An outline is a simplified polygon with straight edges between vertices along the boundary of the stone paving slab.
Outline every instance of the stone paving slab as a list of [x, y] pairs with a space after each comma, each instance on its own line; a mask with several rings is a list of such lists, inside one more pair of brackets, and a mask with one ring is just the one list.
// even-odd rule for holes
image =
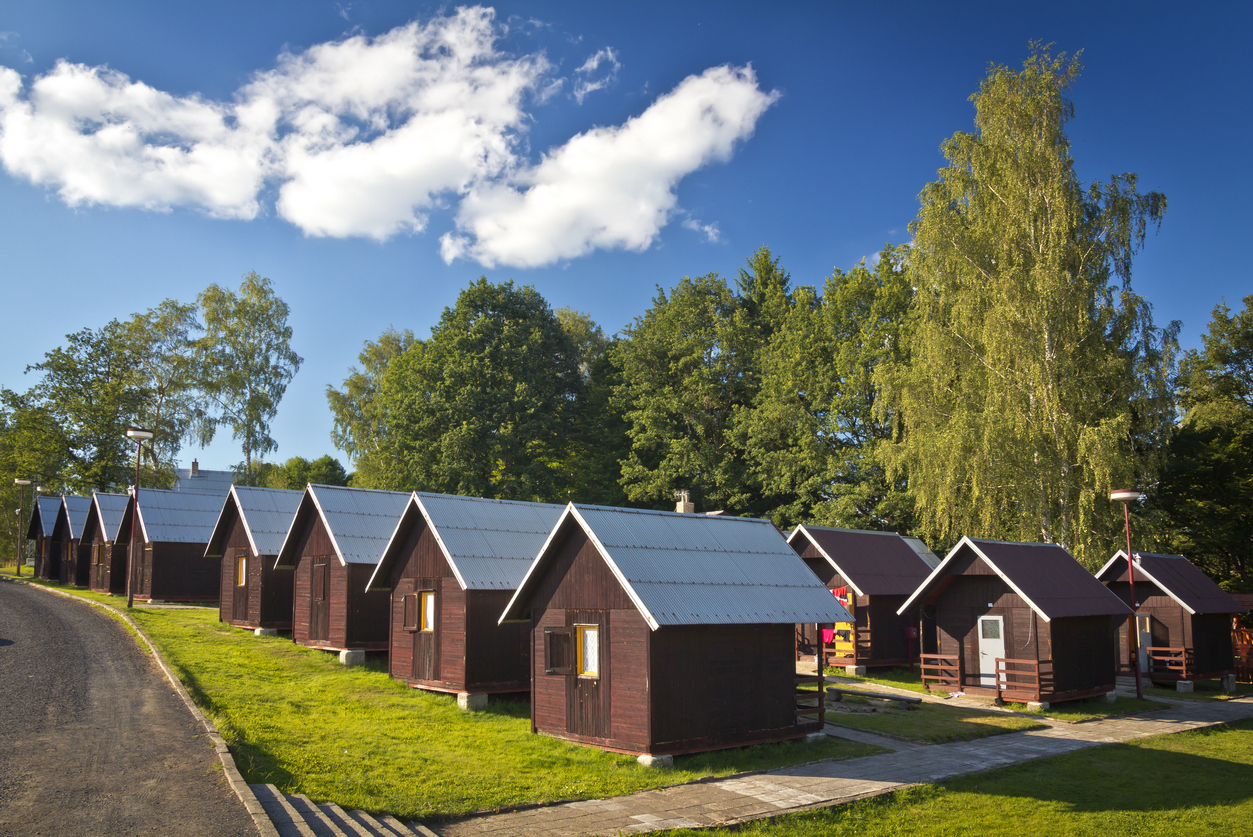
[[1088, 747], [1174, 733], [1253, 717], [1253, 698], [1218, 702], [1193, 701], [1142, 715], [1070, 724], [1056, 723], [1044, 728], [949, 744], [915, 745], [871, 735], [895, 751], [849, 760], [819, 762], [649, 791], [603, 800], [591, 800], [460, 820], [434, 828], [441, 836], [454, 837], [501, 834], [557, 836], [633, 834], [684, 827], [689, 828], [723, 825], [817, 807], [825, 807], [896, 790], [910, 785], [942, 781], [960, 775], [1071, 752]]

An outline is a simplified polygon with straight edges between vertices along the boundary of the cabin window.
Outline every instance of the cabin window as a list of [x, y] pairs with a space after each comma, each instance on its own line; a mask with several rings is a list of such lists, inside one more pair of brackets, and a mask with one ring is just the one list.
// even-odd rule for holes
[[599, 676], [599, 647], [598, 626], [577, 625], [576, 630], [576, 635], [578, 670], [578, 676], [594, 678]]
[[988, 619], [980, 621], [981, 633], [981, 638], [985, 640], [1000, 640], [1001, 624], [999, 620]]
[[404, 610], [403, 621], [403, 628], [407, 631], [414, 631], [418, 630], [419, 613], [420, 608], [417, 593], [407, 594], [403, 597]]
[[421, 630], [425, 632], [431, 632], [435, 630], [435, 593], [432, 591], [424, 591], [420, 593], [420, 604]]
[[104, 561], [104, 544], [98, 542], [94, 544], [95, 561], [96, 565], [103, 565]]
[[571, 630], [567, 628], [546, 628], [544, 632], [545, 666], [545, 674], [554, 675], [569, 675], [573, 673], [573, 664], [571, 644]]
[[247, 577], [246, 554], [236, 554], [236, 586], [242, 587], [247, 585]]

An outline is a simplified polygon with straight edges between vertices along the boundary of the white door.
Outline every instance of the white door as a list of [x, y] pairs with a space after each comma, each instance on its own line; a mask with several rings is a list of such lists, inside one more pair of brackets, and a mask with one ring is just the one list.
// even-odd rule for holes
[[991, 688], [996, 688], [996, 659], [1005, 657], [1005, 645], [1003, 635], [1003, 616], [982, 616], [978, 620], [980, 686]]
[[1147, 648], [1152, 645], [1151, 616], [1147, 615], [1136, 615], [1138, 656], [1140, 670], [1142, 674], [1148, 673], [1148, 653]]

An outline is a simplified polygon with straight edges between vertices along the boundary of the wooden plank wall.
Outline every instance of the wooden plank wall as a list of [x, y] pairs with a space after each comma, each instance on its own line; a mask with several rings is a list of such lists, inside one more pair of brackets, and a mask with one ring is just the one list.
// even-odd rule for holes
[[310, 645], [310, 625], [312, 586], [312, 558], [320, 556], [329, 556], [328, 562], [337, 566], [339, 562], [329, 536], [318, 514], [312, 510], [306, 496], [293, 524], [295, 528], [293, 546], [297, 558], [294, 571], [279, 569], [278, 573], [293, 572], [293, 610], [292, 621], [293, 639], [297, 644]]
[[1217, 673], [1234, 671], [1234, 659], [1231, 623], [1231, 614], [1198, 614], [1191, 616], [1191, 636], [1194, 650], [1196, 671], [1201, 674]]
[[[387, 648], [390, 595], [388, 591], [366, 591], [366, 586], [377, 565], [354, 563], [340, 569], [336, 560], [332, 570], [332, 591], [344, 597], [334, 599], [332, 609], [332, 631], [336, 630], [336, 612], [343, 613], [343, 627], [346, 647], [364, 647], [382, 649]], [[347, 602], [347, 608], [333, 606], [335, 602]], [[336, 578], [342, 579], [343, 589], [337, 587]]]
[[1053, 651], [1054, 691], [1061, 693], [1109, 687], [1111, 691], [1115, 681], [1115, 644], [1117, 640], [1117, 621], [1123, 621], [1125, 631], [1125, 618], [1105, 616], [1089, 616], [1053, 619], [1048, 628]]
[[205, 556], [206, 543], [180, 543], [156, 542], [145, 546], [145, 560], [151, 572], [147, 575], [146, 595], [154, 599], [174, 601], [218, 601], [221, 565], [219, 559]]
[[502, 624], [496, 623], [513, 595], [513, 590], [467, 590], [465, 657], [467, 689], [513, 690], [524, 691], [529, 688], [530, 662], [528, 651], [530, 625], [526, 623], [513, 622]]

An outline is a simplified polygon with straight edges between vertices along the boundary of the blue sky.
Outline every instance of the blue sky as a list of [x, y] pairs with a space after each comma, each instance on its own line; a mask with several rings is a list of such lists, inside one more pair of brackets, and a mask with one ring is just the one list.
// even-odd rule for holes
[[[295, 349], [305, 358], [272, 426], [281, 458], [333, 453], [324, 387], [341, 382], [364, 342], [392, 325], [425, 336], [462, 287], [480, 275], [532, 284], [554, 305], [583, 309], [612, 333], [646, 310], [657, 286], [711, 271], [731, 276], [753, 250], [766, 243], [800, 284], [813, 284], [906, 237], [922, 186], [936, 175], [943, 138], [972, 126], [971, 94], [991, 62], [1019, 66], [1034, 38], [1067, 52], [1084, 49], [1070, 135], [1079, 175], [1086, 181], [1136, 171], [1141, 189], [1165, 192], [1169, 211], [1136, 262], [1132, 285], [1154, 304], [1156, 321], [1182, 320], [1184, 346], [1195, 346], [1219, 300], [1237, 307], [1253, 287], [1242, 246], [1250, 221], [1250, 6], [1233, 3], [1050, 3], [1019, 12], [1006, 3], [505, 3], [466, 9], [420, 2], [114, 3], [41, 1], [6, 5], [0, 16], [0, 175], [0, 385], [23, 390], [33, 382], [22, 372], [71, 332], [154, 306], [167, 296], [189, 301], [211, 281], [234, 286], [251, 269], [269, 278], [291, 307]], [[203, 467], [219, 468], [243, 458], [227, 433], [199, 456]]]

